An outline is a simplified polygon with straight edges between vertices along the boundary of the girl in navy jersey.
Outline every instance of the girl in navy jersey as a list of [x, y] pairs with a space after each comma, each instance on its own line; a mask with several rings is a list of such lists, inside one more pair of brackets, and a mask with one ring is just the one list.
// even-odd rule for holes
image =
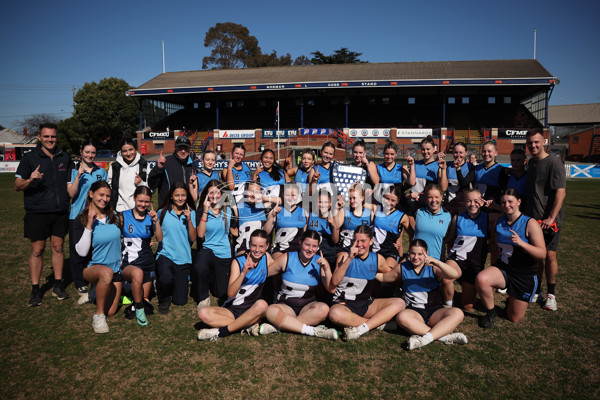
[[261, 162], [255, 171], [253, 177], [254, 180], [258, 181], [261, 185], [263, 193], [263, 202], [269, 207], [281, 204], [280, 198], [283, 185], [289, 180], [284, 170], [275, 160], [275, 153], [269, 149], [265, 149], [261, 155]]
[[[107, 179], [107, 175], [106, 170], [97, 166], [94, 162], [96, 154], [96, 147], [90, 142], [82, 144], [81, 151], [81, 160], [76, 169], [74, 168], [71, 172], [70, 178], [67, 184], [67, 190], [72, 200], [69, 216], [69, 225], [70, 235], [73, 236], [73, 226], [76, 219], [85, 206], [88, 192], [93, 182]], [[87, 285], [83, 278], [83, 270], [87, 265], [87, 259], [79, 257], [75, 249], [75, 241], [70, 240], [69, 246], [71, 271], [74, 284], [79, 294], [85, 294], [88, 290]]]
[[222, 307], [203, 307], [198, 310], [198, 316], [203, 323], [212, 328], [202, 329], [198, 332], [198, 340], [216, 340], [221, 337], [225, 337], [236, 331], [246, 328], [251, 332], [255, 332], [258, 328], [257, 324], [265, 315], [267, 308], [267, 303], [260, 298], [266, 278], [269, 274], [268, 266], [273, 261], [270, 255], [266, 252], [268, 245], [268, 234], [263, 230], [257, 230], [252, 233], [250, 241], [250, 251], [245, 255], [236, 258], [232, 261], [227, 292], [228, 298]]
[[458, 344], [467, 344], [467, 339], [463, 333], [451, 333], [462, 321], [464, 317], [463, 313], [460, 309], [452, 307], [448, 308], [443, 307], [439, 288], [441, 279], [456, 279], [460, 274], [458, 267], [449, 265], [427, 255], [427, 242], [416, 238], [410, 245], [408, 255], [408, 260], [396, 266], [391, 272], [384, 274], [378, 274], [380, 279], [386, 282], [401, 282], [406, 308], [395, 317], [399, 326], [412, 335], [407, 343], [408, 350], [413, 350], [427, 345], [436, 339], [447, 344], [460, 343]]
[[411, 216], [411, 226], [414, 226], [414, 238], [422, 239], [427, 243], [429, 250], [429, 256], [441, 260], [445, 260], [445, 243], [446, 237], [451, 220], [451, 214], [442, 208], [443, 192], [442, 187], [432, 184], [426, 187], [424, 191], [424, 196], [428, 206], [419, 209], [413, 219]]
[[[235, 245], [234, 254], [241, 255], [249, 250], [249, 242], [251, 233], [258, 229], [263, 229], [267, 219], [264, 205], [262, 201], [262, 193], [260, 184], [255, 181], [248, 181], [245, 185], [245, 195], [243, 201], [239, 202], [233, 209], [235, 215], [237, 220], [238, 232], [238, 236]], [[272, 232], [269, 229], [267, 233]]]
[[218, 172], [213, 170], [216, 163], [216, 153], [212, 150], [207, 150], [202, 155], [202, 164], [203, 168], [197, 174], [190, 176], [190, 189], [192, 197], [196, 203], [198, 198], [209, 181], [212, 180], [220, 181], [219, 174]]
[[329, 291], [335, 291], [332, 306], [329, 313], [329, 318], [334, 324], [344, 327], [344, 332], [342, 339], [346, 341], [356, 339], [371, 330], [380, 327], [396, 316], [405, 306], [404, 300], [397, 298], [384, 298], [373, 299], [372, 293], [378, 273], [385, 273], [391, 270], [383, 256], [370, 251], [373, 244], [373, 233], [370, 227], [361, 224], [354, 232], [354, 242], [349, 253], [340, 253], [337, 258], [337, 267], [332, 276]]
[[264, 335], [277, 332], [282, 330], [335, 340], [339, 337], [336, 330], [317, 325], [326, 319], [329, 311], [327, 304], [317, 301], [317, 289], [320, 283], [326, 288], [330, 287], [331, 272], [330, 266], [324, 258], [319, 255], [319, 247], [320, 235], [314, 231], [308, 230], [303, 233], [301, 241], [301, 249], [297, 252], [289, 252], [284, 255], [269, 265], [269, 273], [281, 274], [282, 282], [281, 287], [278, 293], [276, 303], [269, 306], [266, 313], [266, 317], [269, 322], [261, 324], [259, 328], [249, 332], [254, 335]]
[[500, 185], [500, 177], [503, 167], [495, 161], [498, 154], [496, 143], [491, 141], [488, 141], [482, 145], [482, 153], [483, 163], [478, 165], [473, 168], [474, 178], [474, 186], [481, 192], [484, 199], [487, 200], [492, 200], [499, 205], [500, 199], [500, 194], [501, 190]]
[[453, 214], [465, 212], [467, 207], [465, 195], [467, 190], [471, 188], [471, 182], [467, 178], [473, 179], [473, 174], [469, 175], [469, 171], [474, 167], [466, 160], [467, 151], [466, 146], [463, 142], [458, 142], [454, 145], [453, 154], [454, 160], [452, 164], [448, 165], [447, 170], [448, 187], [445, 194], [444, 203], [447, 209]]
[[97, 181], [92, 184], [88, 193], [86, 205], [75, 222], [73, 239], [76, 243], [75, 248], [80, 257], [85, 257], [91, 252], [90, 260], [82, 275], [86, 281], [96, 285], [96, 311], [93, 317], [93, 328], [96, 333], [107, 333], [109, 329], [105, 316], [112, 316], [117, 312], [122, 286], [122, 280], [120, 272], [121, 260], [121, 223], [117, 215], [110, 206], [111, 189], [107, 181]]
[[488, 268], [478, 274], [475, 283], [476, 289], [487, 311], [485, 316], [480, 320], [479, 325], [484, 328], [491, 328], [497, 318], [497, 313], [494, 303], [494, 289], [501, 289], [506, 288], [509, 296], [506, 312], [507, 318], [512, 322], [519, 322], [524, 318], [528, 305], [533, 299], [538, 285], [537, 276], [537, 266], [538, 260], [543, 260], [546, 255], [546, 248], [541, 228], [535, 220], [522, 214], [519, 208], [521, 203], [520, 197], [516, 189], [507, 189], [501, 197], [501, 206], [505, 214], [498, 219], [491, 239], [497, 243], [500, 249], [500, 258], [494, 262], [494, 266]]
[[226, 182], [227, 187], [233, 194], [236, 203], [242, 200], [244, 188], [244, 183], [251, 180], [251, 172], [247, 165], [242, 163], [246, 152], [244, 145], [240, 143], [236, 143], [233, 147], [228, 165], [228, 167], [222, 171], [222, 181]]
[[372, 184], [376, 185], [375, 196], [377, 200], [381, 202], [381, 197], [387, 188], [393, 185], [403, 185], [406, 189], [414, 186], [416, 182], [415, 167], [415, 161], [409, 154], [406, 159], [409, 168], [395, 162], [398, 152], [397, 145], [392, 141], [388, 141], [384, 147], [384, 162], [376, 166], [376, 170], [370, 173]]
[[374, 204], [364, 204], [365, 199], [363, 185], [357, 182], [348, 190], [348, 207], [344, 207], [344, 203], [340, 196], [338, 196], [338, 211], [335, 217], [337, 226], [340, 226], [340, 238], [337, 247], [337, 252], [349, 252], [353, 242], [354, 230], [359, 226], [363, 225], [372, 226], [376, 208]]
[[409, 218], [404, 212], [398, 209], [399, 202], [402, 195], [401, 187], [398, 185], [394, 185], [383, 195], [382, 204], [382, 208], [375, 213], [373, 225], [374, 235], [374, 240], [373, 251], [385, 258], [387, 264], [390, 268], [396, 265], [400, 259], [403, 253], [402, 246], [402, 236], [405, 229], [412, 235], [412, 228], [410, 227]]
[[432, 183], [439, 184], [445, 192], [448, 185], [446, 174], [441, 172], [441, 167], [445, 168], [444, 153], [438, 153], [437, 161], [434, 156], [435, 150], [435, 143], [432, 136], [428, 136], [420, 142], [420, 148], [422, 159], [414, 162], [415, 176], [415, 183], [412, 187], [409, 197], [409, 203], [412, 215], [420, 207], [424, 206], [426, 202], [422, 195], [424, 190], [427, 185]]
[[275, 228], [275, 237], [273, 242], [272, 251], [273, 258], [276, 259], [285, 252], [299, 250], [299, 243], [301, 235], [306, 229], [308, 221], [308, 214], [301, 204], [301, 200], [299, 188], [296, 184], [287, 184], [284, 189], [284, 198], [283, 207], [277, 206], [269, 212], [265, 226], [265, 231], [270, 232]]
[[330, 142], [326, 142], [321, 149], [321, 162], [310, 171], [308, 181], [310, 185], [311, 193], [314, 193], [323, 188], [333, 194], [332, 183], [332, 178], [331, 173], [333, 169], [334, 162], [333, 160], [335, 152], [335, 145]]
[[163, 237], [162, 232], [157, 214], [152, 207], [151, 200], [152, 192], [147, 186], [138, 186], [134, 193], [135, 208], [124, 211], [120, 216], [123, 227], [123, 244], [121, 273], [124, 280], [130, 282], [136, 319], [139, 325], [144, 326], [148, 324], [143, 301], [149, 298], [152, 283], [155, 273], [154, 255], [151, 246], [151, 241], [154, 234], [160, 243]]
[[309, 216], [308, 229], [316, 231], [321, 236], [320, 245], [321, 253], [330, 265], [335, 265], [336, 257], [336, 246], [339, 240], [339, 227], [332, 213], [331, 200], [331, 196], [329, 192], [323, 189], [319, 194], [317, 207], [318, 209], [316, 214], [311, 212]]
[[305, 193], [307, 189], [309, 175], [311, 170], [314, 166], [315, 160], [315, 156], [314, 152], [310, 149], [306, 149], [302, 152], [301, 159], [301, 164], [296, 167], [291, 167], [292, 163], [290, 158], [286, 159], [286, 166], [287, 168], [286, 173], [289, 177], [294, 176], [294, 182], [301, 185], [302, 193]]
[[524, 198], [527, 192], [527, 170], [525, 169], [526, 159], [526, 155], [524, 149], [515, 149], [510, 153], [511, 168], [505, 168], [500, 179], [501, 183], [500, 184], [504, 189], [513, 188], [518, 192], [522, 199]]
[[[470, 189], [466, 194], [467, 211], [453, 216], [449, 230], [448, 243], [453, 243], [446, 261], [447, 264], [460, 269], [461, 275], [459, 279], [462, 287], [461, 302], [463, 309], [471, 311], [475, 301], [476, 293], [474, 284], [477, 274], [484, 269], [488, 248], [488, 239], [491, 235], [491, 232], [488, 213], [481, 209], [485, 204], [480, 192], [476, 189]], [[454, 294], [454, 279], [443, 279], [442, 283], [445, 306], [452, 306]]]
[[182, 182], [176, 182], [172, 186], [159, 211], [158, 216], [163, 234], [163, 239], [159, 244], [156, 257], [157, 275], [157, 287], [159, 303], [159, 313], [168, 314], [172, 302], [177, 305], [186, 305], [188, 295], [188, 277], [190, 273], [192, 260], [191, 255], [191, 244], [196, 238], [196, 214], [194, 210], [194, 205], [187, 189], [187, 185]]

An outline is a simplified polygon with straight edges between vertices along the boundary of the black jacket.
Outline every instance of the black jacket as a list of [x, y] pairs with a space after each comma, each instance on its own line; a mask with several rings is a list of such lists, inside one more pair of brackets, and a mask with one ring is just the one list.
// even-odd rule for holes
[[160, 168], [157, 164], [150, 172], [148, 176], [148, 186], [154, 191], [158, 188], [159, 207], [162, 206], [164, 200], [168, 194], [172, 184], [178, 182], [184, 182], [187, 186], [190, 176], [196, 172], [193, 162], [189, 156], [186, 160], [182, 160], [175, 154], [167, 155], [164, 168]]
[[52, 158], [47, 155], [43, 151], [39, 142], [35, 149], [25, 154], [20, 162], [16, 172], [16, 177], [24, 179], [28, 179], [33, 171], [40, 165], [39, 172], [44, 174], [42, 179], [31, 182], [24, 192], [24, 204], [26, 212], [59, 212], [69, 210], [70, 198], [67, 191], [67, 183], [69, 180], [69, 173], [74, 165], [68, 154], [57, 147]]

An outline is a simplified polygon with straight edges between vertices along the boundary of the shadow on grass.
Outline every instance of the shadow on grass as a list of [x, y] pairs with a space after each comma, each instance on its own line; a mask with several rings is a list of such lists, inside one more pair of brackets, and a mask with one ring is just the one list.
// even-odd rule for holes
[[571, 216], [584, 219], [593, 219], [600, 220], [600, 214], [596, 213], [592, 214], [588, 214], [586, 215], [574, 214]]

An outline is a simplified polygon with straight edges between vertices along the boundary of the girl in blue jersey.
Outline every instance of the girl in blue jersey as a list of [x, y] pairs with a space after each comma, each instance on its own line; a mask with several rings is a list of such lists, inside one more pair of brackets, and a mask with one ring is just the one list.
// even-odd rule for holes
[[152, 192], [147, 186], [138, 186], [133, 194], [135, 205], [133, 209], [124, 211], [120, 216], [123, 227], [123, 246], [121, 272], [124, 281], [131, 282], [131, 289], [137, 324], [144, 326], [148, 324], [143, 301], [149, 298], [152, 283], [155, 273], [154, 255], [151, 246], [151, 241], [154, 234], [159, 242], [163, 239], [162, 231], [158, 217], [152, 206], [151, 201]]
[[[234, 252], [238, 256], [243, 254], [249, 250], [249, 242], [251, 233], [255, 230], [263, 228], [267, 220], [265, 209], [262, 199], [262, 193], [260, 184], [255, 181], [248, 181], [245, 185], [245, 195], [243, 201], [239, 202], [233, 209], [235, 215], [237, 220], [238, 232]], [[271, 230], [267, 230], [267, 233], [271, 234]]]
[[294, 182], [301, 185], [302, 193], [306, 192], [307, 188], [309, 175], [311, 170], [314, 166], [315, 160], [315, 156], [314, 152], [310, 149], [305, 149], [301, 155], [301, 164], [296, 167], [291, 167], [292, 163], [291, 158], [286, 158], [286, 173], [289, 177], [294, 176]]
[[339, 240], [339, 227], [332, 213], [331, 200], [331, 196], [329, 192], [323, 189], [319, 194], [318, 199], [318, 209], [316, 214], [312, 213], [309, 214], [308, 229], [316, 231], [321, 236], [320, 245], [321, 254], [330, 265], [335, 265], [336, 257], [336, 246]]
[[511, 168], [505, 168], [500, 179], [500, 184], [503, 189], [511, 188], [517, 190], [522, 199], [525, 198], [527, 190], [527, 170], [525, 169], [526, 157], [525, 151], [522, 149], [514, 149], [510, 155]]
[[300, 251], [287, 253], [270, 264], [268, 268], [270, 274], [281, 274], [282, 283], [276, 299], [276, 303], [269, 306], [266, 313], [266, 317], [269, 322], [261, 324], [259, 328], [249, 333], [256, 335], [265, 335], [283, 330], [313, 336], [335, 340], [339, 337], [336, 330], [317, 325], [326, 319], [329, 311], [327, 304], [317, 301], [317, 290], [320, 283], [326, 288], [330, 288], [331, 272], [329, 264], [319, 253], [319, 242], [321, 238], [317, 232], [308, 229], [302, 235]]
[[384, 257], [388, 266], [391, 268], [397, 264], [403, 254], [402, 245], [402, 236], [404, 231], [408, 231], [410, 236], [412, 233], [409, 217], [402, 211], [398, 209], [400, 199], [402, 195], [401, 187], [397, 184], [389, 188], [387, 192], [383, 194], [382, 204], [382, 208], [375, 213], [373, 222], [374, 240], [373, 251]]
[[503, 170], [502, 166], [495, 161], [498, 154], [496, 142], [488, 141], [482, 145], [482, 155], [483, 163], [478, 165], [473, 168], [474, 178], [474, 186], [481, 192], [484, 199], [487, 200], [492, 200], [499, 205], [500, 199], [501, 188], [500, 181], [500, 176]]
[[244, 187], [244, 183], [251, 180], [251, 172], [248, 166], [242, 163], [245, 156], [246, 150], [243, 144], [237, 142], [233, 147], [227, 168], [222, 171], [222, 181], [226, 182], [227, 187], [233, 194], [236, 203], [241, 201], [243, 197]]
[[323, 188], [333, 194], [332, 184], [333, 180], [331, 174], [333, 170], [334, 161], [333, 160], [335, 152], [335, 145], [330, 142], [326, 142], [321, 149], [321, 162], [310, 171], [308, 180], [310, 193], [315, 193]]
[[[423, 207], [426, 203], [423, 194], [424, 190], [427, 185], [432, 183], [437, 184], [445, 191], [448, 184], [445, 172], [444, 153], [438, 153], [437, 161], [435, 158], [435, 143], [432, 136], [428, 136], [420, 142], [420, 148], [422, 159], [414, 162], [415, 176], [415, 183], [412, 187], [409, 196], [409, 203], [412, 216], [418, 207]], [[442, 166], [444, 170], [442, 173]]]
[[431, 184], [424, 189], [424, 195], [427, 203], [427, 207], [420, 208], [417, 212], [414, 218], [411, 218], [411, 225], [414, 226], [414, 238], [423, 240], [427, 243], [429, 250], [429, 256], [439, 260], [445, 259], [445, 241], [451, 221], [451, 214], [442, 208], [443, 191], [441, 187], [437, 185]]
[[265, 149], [261, 155], [261, 162], [255, 171], [252, 178], [260, 183], [263, 191], [263, 202], [269, 207], [281, 204], [282, 187], [289, 179], [284, 170], [275, 160], [275, 153], [269, 149]]
[[121, 223], [117, 215], [113, 210], [110, 204], [111, 190], [110, 185], [105, 181], [95, 181], [88, 192], [86, 205], [75, 222], [73, 240], [76, 241], [75, 249], [80, 257], [85, 257], [91, 252], [91, 256], [88, 265], [83, 272], [83, 276], [86, 281], [96, 285], [96, 311], [93, 317], [93, 328], [96, 333], [107, 333], [109, 329], [105, 316], [112, 316], [117, 312], [122, 286], [122, 280], [120, 272], [121, 260]]
[[220, 182], [216, 180], [211, 180], [207, 184], [201, 194], [200, 201], [202, 212], [197, 214], [197, 231], [198, 239], [204, 240], [202, 248], [197, 252], [194, 265], [196, 294], [194, 296], [198, 302], [198, 308], [210, 305], [209, 289], [222, 305], [227, 295], [228, 277], [232, 254], [229, 239], [229, 233], [237, 237], [237, 222], [231, 208], [222, 205], [220, 201], [223, 195]]
[[182, 182], [176, 182], [172, 186], [159, 211], [158, 216], [163, 234], [163, 239], [159, 244], [156, 257], [157, 275], [157, 286], [159, 306], [159, 314], [169, 314], [171, 302], [177, 305], [186, 305], [188, 295], [188, 277], [190, 273], [192, 260], [191, 255], [191, 244], [196, 238], [196, 214], [186, 185]]
[[408, 255], [408, 260], [398, 265], [391, 272], [384, 274], [378, 274], [384, 282], [401, 282], [406, 308], [395, 317], [399, 326], [412, 335], [409, 339], [407, 349], [412, 350], [425, 346], [435, 340], [448, 344], [467, 344], [467, 339], [463, 333], [450, 333], [462, 322], [464, 315], [460, 309], [452, 307], [448, 308], [443, 307], [439, 288], [441, 279], [456, 279], [460, 274], [458, 267], [449, 265], [427, 255], [427, 242], [416, 238], [410, 245]]
[[473, 174], [469, 175], [470, 170], [474, 167], [466, 160], [467, 151], [466, 146], [463, 142], [458, 142], [454, 145], [453, 154], [454, 162], [448, 166], [446, 171], [448, 182], [448, 187], [445, 194], [444, 203], [446, 207], [453, 215], [465, 212], [467, 208], [465, 195], [467, 190], [471, 189], [471, 182], [467, 178], [473, 179]]
[[506, 288], [509, 296], [506, 312], [507, 318], [512, 322], [519, 322], [524, 318], [528, 305], [533, 299], [538, 285], [537, 276], [538, 260], [543, 260], [546, 256], [546, 248], [542, 230], [537, 221], [522, 214], [519, 208], [521, 203], [520, 197], [516, 189], [507, 189], [501, 197], [501, 206], [505, 214], [498, 219], [491, 239], [497, 243], [500, 249], [500, 257], [494, 262], [494, 266], [489, 267], [477, 275], [475, 286], [484, 306], [487, 311], [485, 316], [479, 321], [479, 325], [484, 328], [491, 328], [497, 318], [497, 313], [494, 303], [494, 289], [501, 289]]
[[190, 191], [195, 203], [205, 187], [210, 180], [220, 181], [219, 173], [213, 170], [216, 163], [216, 153], [212, 150], [207, 150], [202, 155], [202, 164], [203, 168], [197, 174], [190, 176]]
[[393, 185], [404, 185], [405, 188], [409, 188], [416, 184], [415, 165], [415, 161], [409, 154], [406, 159], [409, 168], [395, 162], [398, 152], [397, 145], [392, 141], [388, 141], [384, 147], [384, 162], [376, 166], [376, 169], [370, 173], [372, 183], [376, 186], [375, 193], [376, 199], [381, 203], [381, 197], [387, 188]]
[[296, 184], [287, 184], [284, 189], [284, 198], [283, 207], [277, 206], [269, 212], [265, 226], [265, 231], [270, 232], [275, 228], [275, 237], [273, 242], [272, 251], [273, 258], [276, 259], [284, 253], [288, 251], [295, 251], [299, 250], [300, 237], [306, 229], [308, 221], [308, 214], [301, 204], [301, 200], [299, 188]]
[[364, 193], [364, 189], [361, 183], [356, 183], [349, 188], [348, 195], [348, 207], [344, 207], [344, 203], [340, 196], [338, 196], [338, 210], [335, 217], [337, 226], [340, 226], [339, 241], [337, 247], [337, 252], [349, 252], [353, 242], [354, 231], [358, 226], [363, 225], [372, 226], [376, 208], [374, 204], [364, 204], [365, 198]]
[[371, 330], [382, 326], [396, 316], [405, 306], [404, 300], [397, 298], [383, 298], [373, 299], [372, 292], [378, 273], [390, 272], [390, 268], [387, 264], [384, 257], [371, 251], [373, 244], [373, 232], [369, 226], [361, 225], [354, 231], [354, 242], [349, 253], [339, 253], [337, 259], [337, 267], [332, 276], [329, 291], [334, 292], [333, 303], [329, 313], [329, 318], [334, 324], [344, 327], [344, 332], [342, 339], [346, 341], [356, 339]]
[[[459, 268], [461, 275], [459, 280], [462, 286], [461, 303], [464, 310], [471, 311], [476, 298], [475, 281], [477, 274], [483, 270], [487, 256], [488, 239], [491, 235], [491, 226], [488, 213], [481, 209], [485, 204], [480, 192], [476, 189], [470, 189], [466, 194], [467, 211], [453, 216], [449, 231], [448, 243], [453, 243], [446, 261], [448, 265]], [[454, 279], [443, 279], [442, 283], [445, 306], [452, 306], [454, 294]]]
[[250, 251], [245, 255], [235, 258], [231, 263], [229, 282], [227, 292], [228, 298], [222, 307], [203, 307], [198, 310], [198, 316], [203, 323], [212, 328], [202, 329], [198, 332], [198, 340], [216, 340], [221, 337], [225, 337], [236, 331], [250, 327], [249, 332], [255, 332], [258, 328], [257, 324], [264, 316], [267, 309], [267, 304], [261, 297], [264, 284], [269, 273], [268, 266], [273, 261], [270, 255], [266, 252], [268, 245], [268, 236], [266, 231], [258, 229], [252, 233], [250, 241]]
[[[106, 170], [97, 166], [94, 162], [96, 154], [96, 147], [90, 142], [86, 142], [81, 147], [81, 160], [76, 169], [71, 170], [70, 179], [67, 184], [67, 191], [72, 200], [69, 217], [69, 233], [71, 238], [73, 234], [73, 226], [77, 217], [85, 206], [88, 192], [93, 182], [107, 179], [107, 175]], [[75, 249], [75, 241], [70, 240], [69, 246], [70, 254], [70, 264], [73, 282], [78, 293], [83, 295], [88, 292], [87, 284], [83, 278], [83, 270], [87, 265], [88, 259], [79, 257]]]

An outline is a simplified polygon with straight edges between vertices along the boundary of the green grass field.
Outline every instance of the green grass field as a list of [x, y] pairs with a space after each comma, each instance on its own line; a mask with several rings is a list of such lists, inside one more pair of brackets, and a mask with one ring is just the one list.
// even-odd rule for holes
[[[558, 311], [553, 313], [531, 304], [523, 322], [515, 325], [502, 318], [493, 329], [486, 331], [477, 327], [478, 312], [467, 314], [459, 330], [467, 335], [470, 343], [464, 346], [447, 346], [437, 343], [412, 352], [404, 350], [405, 335], [375, 331], [349, 343], [329, 341], [297, 335], [285, 334], [254, 338], [236, 334], [217, 342], [197, 342], [195, 306], [192, 302], [182, 307], [173, 306], [170, 314], [149, 316], [150, 325], [144, 328], [118, 314], [109, 320], [110, 334], [94, 335], [91, 325], [93, 305], [76, 306], [77, 295], [72, 285], [67, 288], [72, 298], [59, 302], [47, 292], [40, 307], [27, 308], [30, 286], [27, 262], [30, 243], [22, 237], [23, 195], [13, 191], [13, 174], [0, 174], [0, 187], [2, 224], [0, 228], [1, 275], [0, 296], [0, 362], [2, 366], [0, 398], [140, 398], [359, 398], [529, 398], [533, 399], [600, 398], [600, 308], [596, 308], [600, 301], [600, 180], [572, 180], [568, 182], [564, 224], [559, 251], [559, 274], [557, 287]], [[48, 248], [42, 280], [52, 275]], [[501, 306], [504, 296], [497, 295], [496, 303]]]

